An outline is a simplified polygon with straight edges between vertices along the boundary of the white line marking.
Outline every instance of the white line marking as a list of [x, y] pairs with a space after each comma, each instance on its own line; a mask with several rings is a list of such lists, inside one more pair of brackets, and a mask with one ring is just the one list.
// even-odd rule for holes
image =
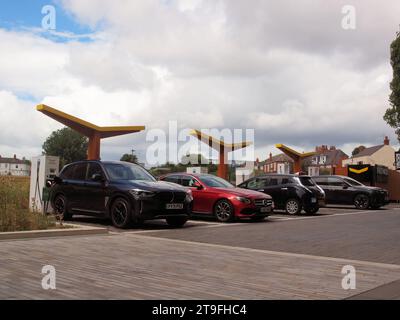
[[275, 255], [285, 257], [289, 257], [304, 258], [318, 260], [330, 261], [339, 263], [359, 265], [380, 267], [385, 268], [396, 270], [400, 270], [400, 265], [382, 263], [341, 258], [328, 257], [305, 254], [293, 253], [276, 251], [257, 249], [216, 244], [175, 239], [156, 237], [150, 236], [138, 235], [139, 238], [153, 239], [159, 241], [164, 241], [194, 245], [206, 246], [212, 248], [217, 248], [227, 250], [233, 250], [265, 254]]

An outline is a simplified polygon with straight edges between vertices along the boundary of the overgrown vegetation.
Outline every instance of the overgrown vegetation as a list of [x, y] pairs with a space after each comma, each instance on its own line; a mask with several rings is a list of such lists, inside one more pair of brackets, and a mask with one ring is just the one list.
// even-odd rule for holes
[[386, 111], [384, 116], [384, 120], [392, 127], [396, 129], [396, 133], [400, 142], [400, 32], [398, 32], [395, 39], [392, 43], [390, 49], [391, 60], [390, 60], [393, 70], [393, 78], [390, 84], [391, 93], [389, 99], [390, 103], [390, 107]]
[[29, 211], [29, 178], [23, 177], [0, 176], [0, 232], [36, 230], [41, 230], [56, 227], [56, 219], [52, 216], [47, 216], [40, 213], [33, 213]]

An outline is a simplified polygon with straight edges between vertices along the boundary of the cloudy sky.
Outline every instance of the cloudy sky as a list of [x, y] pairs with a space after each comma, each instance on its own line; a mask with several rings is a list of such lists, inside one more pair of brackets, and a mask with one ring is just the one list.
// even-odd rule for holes
[[[269, 152], [278, 153], [274, 143], [283, 143], [302, 151], [309, 151], [319, 144], [335, 145], [349, 153], [357, 145], [381, 144], [386, 134], [397, 144], [393, 129], [387, 126], [382, 117], [388, 105], [389, 85], [392, 75], [389, 59], [389, 46], [400, 27], [400, 1], [355, 0], [351, 1], [299, 0], [295, 2], [290, 0], [142, 0], [35, 0], [2, 0], [0, 11], [0, 156], [30, 157], [41, 153], [41, 146], [46, 137], [62, 125], [36, 111], [35, 104], [44, 103], [100, 125], [146, 125], [147, 131], [138, 134], [103, 140], [102, 159], [115, 159], [134, 148], [143, 162], [150, 142], [146, 142], [146, 134], [152, 129], [167, 129], [169, 120], [177, 121], [179, 128], [247, 128], [255, 130], [255, 155], [264, 160]], [[56, 8], [56, 30], [42, 29], [42, 7], [51, 4]], [[345, 5], [353, 5], [356, 11], [355, 29], [344, 29], [341, 24], [346, 15], [342, 10]]]

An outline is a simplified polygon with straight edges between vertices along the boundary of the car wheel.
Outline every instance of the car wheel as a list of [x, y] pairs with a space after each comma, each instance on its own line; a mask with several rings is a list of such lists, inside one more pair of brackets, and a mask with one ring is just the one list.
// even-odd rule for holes
[[62, 220], [66, 221], [71, 220], [72, 216], [72, 214], [68, 212], [67, 202], [67, 198], [63, 195], [60, 194], [59, 196], [58, 194], [54, 200], [54, 210], [56, 215], [60, 216]]
[[111, 219], [114, 226], [120, 228], [126, 228], [130, 225], [131, 219], [131, 206], [129, 202], [125, 199], [123, 198], [116, 198], [112, 204], [110, 212]]
[[234, 216], [234, 209], [232, 204], [227, 200], [222, 199], [224, 200], [220, 200], [215, 204], [214, 211], [215, 216], [219, 222], [225, 222], [232, 221]]
[[368, 196], [364, 194], [359, 194], [355, 197], [354, 202], [354, 204], [357, 209], [361, 209], [364, 210], [368, 209], [370, 202], [370, 201]]
[[291, 215], [298, 215], [301, 211], [302, 209], [300, 201], [297, 199], [288, 199], [285, 205], [286, 214], [287, 213]]
[[167, 224], [172, 227], [181, 227], [187, 222], [188, 218], [186, 217], [167, 217], [166, 220]]
[[304, 211], [308, 214], [315, 214], [319, 211], [319, 207], [311, 207], [309, 208], [305, 208]]

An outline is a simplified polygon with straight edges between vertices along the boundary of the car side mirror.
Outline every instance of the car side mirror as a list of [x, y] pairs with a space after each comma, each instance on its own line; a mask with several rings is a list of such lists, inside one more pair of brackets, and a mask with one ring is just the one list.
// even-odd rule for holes
[[343, 184], [343, 189], [348, 189], [350, 187], [346, 184]]
[[52, 181], [51, 180], [47, 180], [46, 182], [46, 186], [47, 188], [51, 188], [52, 186]]
[[193, 185], [193, 187], [197, 189], [198, 190], [204, 189], [203, 188], [203, 187], [199, 182], [195, 182]]
[[103, 176], [101, 175], [102, 174], [96, 173], [92, 175], [91, 180], [92, 180], [96, 182], [100, 182], [104, 181]]

